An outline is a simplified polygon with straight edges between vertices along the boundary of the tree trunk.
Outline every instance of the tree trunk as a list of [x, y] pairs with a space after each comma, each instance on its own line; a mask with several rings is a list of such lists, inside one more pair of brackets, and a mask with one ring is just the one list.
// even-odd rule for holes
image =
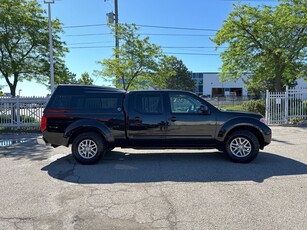
[[281, 92], [282, 90], [282, 75], [280, 74], [276, 74], [275, 77], [275, 91], [277, 92]]
[[16, 85], [9, 85], [10, 89], [10, 93], [12, 97], [16, 97]]
[[280, 60], [280, 56], [281, 54], [277, 55], [274, 55], [275, 65], [275, 91], [277, 92], [281, 92], [282, 90], [282, 78], [283, 72], [281, 66]]

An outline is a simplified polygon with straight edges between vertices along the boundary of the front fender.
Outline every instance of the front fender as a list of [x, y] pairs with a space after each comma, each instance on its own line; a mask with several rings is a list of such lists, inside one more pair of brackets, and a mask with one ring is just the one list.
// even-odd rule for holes
[[114, 142], [114, 138], [111, 132], [107, 126], [103, 123], [99, 121], [86, 119], [81, 119], [83, 120], [79, 120], [69, 125], [66, 129], [64, 133], [64, 137], [68, 139], [69, 139], [76, 133], [83, 129], [92, 130], [96, 131], [102, 135], [108, 143], [112, 143]]
[[218, 131], [217, 138], [218, 141], [223, 142], [228, 133], [235, 129], [239, 127], [249, 127], [255, 129], [260, 133], [261, 133], [263, 137], [266, 135], [266, 132], [270, 132], [270, 128], [259, 120], [254, 118], [244, 117], [239, 117], [229, 120], [224, 124], [222, 126]]

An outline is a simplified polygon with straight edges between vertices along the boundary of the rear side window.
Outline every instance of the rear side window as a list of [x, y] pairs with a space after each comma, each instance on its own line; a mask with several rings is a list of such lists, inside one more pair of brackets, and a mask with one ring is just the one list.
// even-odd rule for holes
[[70, 108], [70, 105], [72, 100], [72, 96], [70, 95], [56, 95], [52, 97], [48, 105], [49, 108], [56, 109], [66, 109]]
[[136, 93], [134, 97], [134, 108], [137, 112], [145, 114], [159, 114], [163, 112], [162, 99], [162, 95], [158, 93]]
[[95, 94], [75, 95], [54, 95], [49, 105], [48, 104], [49, 109], [65, 109], [74, 110], [80, 112], [82, 111], [87, 112], [100, 112], [113, 113], [121, 111], [122, 103], [122, 94], [106, 93], [99, 94]]

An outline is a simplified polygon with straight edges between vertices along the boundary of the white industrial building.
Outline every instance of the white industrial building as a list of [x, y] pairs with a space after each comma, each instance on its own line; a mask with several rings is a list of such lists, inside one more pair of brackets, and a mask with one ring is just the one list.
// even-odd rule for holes
[[212, 97], [221, 96], [247, 96], [247, 89], [245, 88], [245, 84], [241, 78], [235, 81], [231, 81], [221, 82], [220, 79], [220, 74], [217, 72], [203, 72], [201, 73], [192, 73], [192, 77], [196, 82], [197, 89], [195, 93], [199, 95], [203, 95]]
[[[211, 97], [226, 96], [248, 96], [248, 93], [245, 84], [241, 78], [235, 81], [231, 81], [221, 82], [220, 79], [220, 74], [217, 72], [203, 72], [199, 73], [192, 73], [192, 77], [196, 82], [196, 89], [195, 93], [198, 95], [203, 95]], [[305, 87], [307, 87], [307, 82], [302, 79], [298, 79], [296, 88]]]

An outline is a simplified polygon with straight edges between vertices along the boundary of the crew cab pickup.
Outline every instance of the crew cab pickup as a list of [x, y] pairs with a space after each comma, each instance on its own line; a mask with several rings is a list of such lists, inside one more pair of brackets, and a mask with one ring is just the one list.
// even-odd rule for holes
[[126, 92], [118, 89], [106, 87], [73, 85], [59, 85], [51, 97], [45, 109], [41, 122], [42, 139], [47, 143], [55, 147], [62, 145], [67, 147], [71, 145], [73, 157], [79, 162], [85, 164], [94, 164], [115, 147], [128, 148], [157, 148], [161, 149], [174, 148], [202, 149], [215, 148], [226, 153], [235, 162], [250, 162], [258, 155], [259, 149], [262, 149], [271, 142], [271, 130], [266, 124], [262, 115], [253, 113], [221, 111], [203, 99], [190, 92], [171, 90], [137, 91]]

